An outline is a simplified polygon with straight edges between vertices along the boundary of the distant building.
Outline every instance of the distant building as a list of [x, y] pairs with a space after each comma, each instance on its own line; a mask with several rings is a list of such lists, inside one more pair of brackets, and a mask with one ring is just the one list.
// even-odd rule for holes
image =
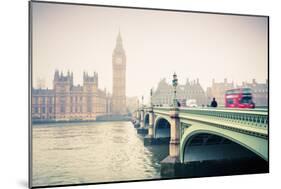
[[111, 96], [107, 95], [105, 90], [100, 90], [98, 87], [98, 74], [96, 73], [92, 76], [90, 76], [84, 72], [83, 79], [83, 86], [78, 85], [76, 86], [73, 85], [73, 73], [69, 73], [65, 76], [57, 71], [55, 71], [53, 83], [53, 89], [32, 89], [32, 120], [54, 120], [59, 121], [66, 120], [64, 121], [75, 120], [95, 120], [97, 116], [106, 114], [111, 112], [110, 105], [111, 101], [110, 100]]
[[265, 83], [257, 83], [255, 79], [252, 80], [252, 83], [243, 82], [241, 85], [234, 85], [234, 82], [228, 83], [226, 78], [225, 80], [224, 78], [224, 82], [216, 82], [213, 78], [212, 86], [207, 88], [207, 95], [209, 104], [211, 102], [213, 97], [215, 97], [217, 102], [219, 106], [224, 106], [225, 102], [224, 97], [226, 89], [227, 90], [237, 88], [251, 88], [253, 95], [253, 99], [257, 107], [258, 106], [268, 106], [268, 84], [267, 79]]
[[126, 100], [127, 112], [133, 113], [131, 112], [133, 112], [137, 109], [139, 104], [138, 103], [138, 98], [136, 97], [127, 97]]
[[252, 83], [243, 82], [240, 86], [238, 84], [237, 88], [248, 87], [246, 88], [251, 88], [253, 95], [253, 101], [254, 101], [256, 106], [268, 106], [268, 81], [267, 79], [265, 83], [257, 83], [255, 79], [254, 80], [253, 78]]
[[199, 82], [199, 79], [191, 81], [190, 82], [187, 78], [185, 85], [179, 85], [179, 88], [182, 90], [179, 90], [178, 94], [181, 99], [192, 100], [190, 99], [195, 99], [198, 106], [205, 105], [207, 105], [207, 99], [206, 94]]
[[[180, 101], [192, 99], [195, 99], [198, 105], [206, 105], [207, 102], [206, 95], [202, 87], [199, 82], [199, 79], [195, 81], [190, 82], [188, 79], [186, 82], [187, 83], [183, 85], [179, 85], [177, 88], [177, 97]], [[172, 85], [168, 84], [166, 81], [166, 79], [162, 79], [158, 84], [157, 88], [153, 93], [152, 97], [152, 101], [154, 105], [169, 105], [173, 104], [173, 89]]]
[[155, 105], [162, 105], [166, 104], [168, 105], [172, 104], [172, 99], [173, 87], [166, 82], [166, 79], [162, 79], [158, 84], [157, 89], [153, 92], [152, 99], [152, 103]]
[[210, 104], [213, 98], [216, 98], [216, 100], [218, 104], [218, 106], [223, 106], [225, 105], [225, 101], [224, 97], [226, 89], [227, 90], [232, 89], [234, 88], [234, 84], [233, 82], [229, 83], [226, 78], [225, 80], [224, 78], [224, 82], [215, 82], [214, 78], [212, 81], [212, 86], [207, 88], [207, 94], [208, 104]]

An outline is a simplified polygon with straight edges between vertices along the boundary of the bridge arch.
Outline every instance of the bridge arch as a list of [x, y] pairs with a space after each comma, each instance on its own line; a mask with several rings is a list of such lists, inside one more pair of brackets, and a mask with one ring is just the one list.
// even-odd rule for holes
[[190, 145], [192, 140], [193, 139], [198, 136], [203, 135], [209, 135], [222, 138], [223, 139], [227, 140], [246, 149], [261, 158], [266, 161], [268, 161], [268, 156], [267, 149], [268, 143], [266, 139], [264, 139], [237, 132], [230, 130], [223, 130], [222, 128], [211, 126], [202, 125], [198, 123], [196, 126], [196, 124], [192, 125], [185, 129], [185, 131], [182, 137], [181, 136], [180, 149], [180, 162], [184, 162], [186, 158], [185, 155], [187, 149]]
[[154, 138], [170, 138], [170, 124], [171, 126], [170, 118], [168, 117], [161, 116], [157, 116], [155, 120], [153, 126], [154, 124]]

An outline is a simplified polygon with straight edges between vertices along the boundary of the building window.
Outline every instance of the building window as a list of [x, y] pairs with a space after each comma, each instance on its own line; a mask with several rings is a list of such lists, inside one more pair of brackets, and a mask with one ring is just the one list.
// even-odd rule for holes
[[65, 113], [65, 109], [64, 105], [61, 105], [60, 110], [61, 113]]
[[36, 104], [37, 106], [38, 102], [38, 97], [34, 97], [34, 104]]
[[42, 97], [42, 104], [45, 104], [45, 99], [46, 101], [45, 97]]
[[46, 113], [46, 108], [44, 107], [42, 107], [42, 113]]
[[35, 113], [38, 113], [38, 107], [35, 107], [34, 109]]
[[62, 96], [60, 98], [60, 103], [63, 103], [61, 104], [65, 103], [65, 98], [66, 97]]
[[60, 98], [60, 112], [63, 113], [65, 112], [65, 97], [63, 96], [61, 97]]
[[87, 112], [92, 112], [92, 98], [90, 97], [88, 97], [87, 102]]
[[49, 104], [52, 104], [53, 100], [53, 98], [51, 97], [49, 97]]

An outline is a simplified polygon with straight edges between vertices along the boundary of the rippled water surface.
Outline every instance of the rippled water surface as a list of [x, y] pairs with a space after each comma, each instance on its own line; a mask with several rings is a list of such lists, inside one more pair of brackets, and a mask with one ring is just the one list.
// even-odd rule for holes
[[142, 137], [137, 134], [133, 126], [130, 122], [95, 122], [93, 123], [83, 123], [51, 124], [33, 125], [33, 186], [87, 183], [105, 182], [149, 179], [160, 178], [160, 161], [166, 157], [168, 153], [168, 146], [156, 146], [144, 147]]

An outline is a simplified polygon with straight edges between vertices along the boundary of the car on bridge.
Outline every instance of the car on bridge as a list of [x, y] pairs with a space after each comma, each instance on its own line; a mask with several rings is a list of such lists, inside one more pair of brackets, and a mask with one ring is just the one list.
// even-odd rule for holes
[[186, 107], [198, 107], [196, 99], [188, 99], [190, 100], [186, 100]]

